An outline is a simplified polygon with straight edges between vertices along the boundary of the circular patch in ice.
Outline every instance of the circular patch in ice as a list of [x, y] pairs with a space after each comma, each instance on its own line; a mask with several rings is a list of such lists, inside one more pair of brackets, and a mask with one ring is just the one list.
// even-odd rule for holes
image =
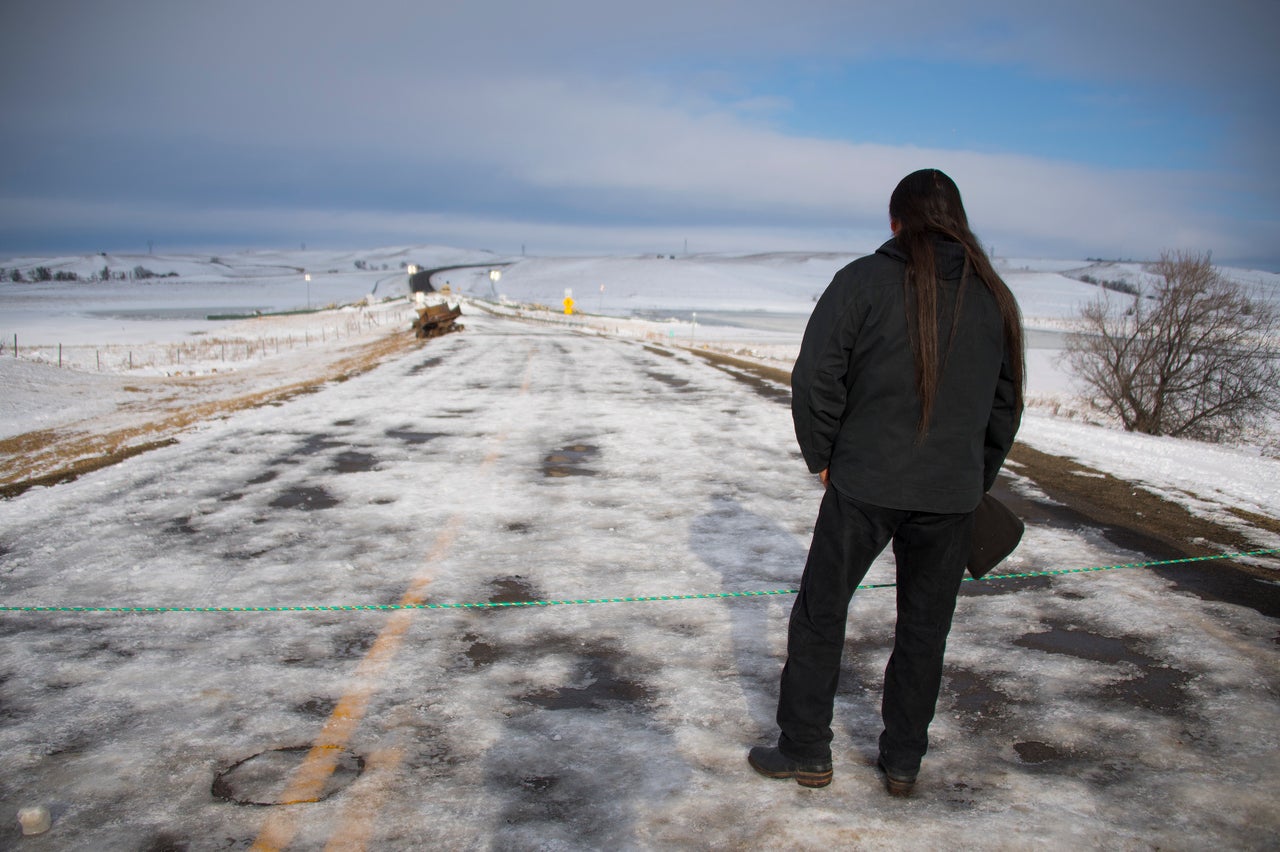
[[265, 806], [298, 804], [321, 801], [344, 789], [363, 772], [365, 764], [363, 757], [343, 749], [306, 746], [294, 746], [265, 751], [240, 760], [216, 775], [211, 790], [215, 798], [240, 804]]

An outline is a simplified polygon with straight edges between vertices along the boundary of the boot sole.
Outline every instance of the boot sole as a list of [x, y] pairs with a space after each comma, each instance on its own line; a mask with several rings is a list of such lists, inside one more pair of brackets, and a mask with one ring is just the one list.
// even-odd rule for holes
[[758, 773], [766, 777], [777, 779], [794, 778], [799, 785], [809, 788], [820, 788], [829, 785], [833, 779], [833, 769], [817, 772], [801, 770], [787, 771], [789, 770], [778, 771], [765, 769], [759, 765], [749, 756], [748, 761], [752, 768]]
[[907, 782], [893, 779], [886, 776], [885, 782], [888, 793], [892, 796], [899, 797], [907, 797], [911, 795], [914, 787], [914, 781]]
[[892, 777], [888, 772], [882, 761], [878, 760], [876, 767], [883, 777], [887, 791], [891, 796], [900, 797], [907, 797], [911, 795], [915, 783], [915, 779], [906, 780]]

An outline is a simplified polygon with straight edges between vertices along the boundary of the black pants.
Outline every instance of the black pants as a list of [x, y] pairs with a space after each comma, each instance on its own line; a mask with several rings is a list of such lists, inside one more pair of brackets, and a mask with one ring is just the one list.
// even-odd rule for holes
[[879, 751], [888, 768], [914, 775], [928, 746], [927, 729], [933, 717], [940, 688], [943, 657], [972, 535], [973, 514], [935, 514], [888, 509], [859, 502], [828, 488], [820, 509], [809, 554], [789, 623], [787, 661], [782, 674], [777, 720], [781, 730], [779, 749], [794, 760], [830, 761], [831, 723], [851, 597], [872, 563], [892, 539], [897, 568], [897, 616], [894, 646], [885, 673], [882, 702], [883, 731]]

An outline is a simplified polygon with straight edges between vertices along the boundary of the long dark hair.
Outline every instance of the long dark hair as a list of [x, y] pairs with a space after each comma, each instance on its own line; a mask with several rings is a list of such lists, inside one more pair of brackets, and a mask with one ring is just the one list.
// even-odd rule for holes
[[995, 298], [1002, 318], [1005, 342], [1011, 358], [1015, 382], [1017, 409], [1022, 410], [1025, 368], [1021, 316], [1016, 300], [970, 229], [958, 187], [946, 174], [935, 169], [924, 169], [910, 174], [901, 180], [891, 195], [889, 207], [890, 219], [897, 224], [896, 242], [907, 259], [905, 283], [908, 327], [915, 360], [916, 382], [921, 404], [918, 438], [922, 440], [927, 434], [946, 354], [941, 350], [938, 316], [938, 288], [934, 243], [939, 237], [959, 243], [965, 250], [964, 270], [952, 321], [958, 323], [964, 286], [972, 273]]

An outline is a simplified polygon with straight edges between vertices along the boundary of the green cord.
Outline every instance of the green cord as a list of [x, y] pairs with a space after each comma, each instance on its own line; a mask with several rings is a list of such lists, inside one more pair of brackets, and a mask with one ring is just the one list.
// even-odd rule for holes
[[[316, 605], [248, 607], [222, 606], [89, 607], [79, 606], [22, 606], [0, 605], [0, 612], [127, 613], [257, 613], [470, 609], [522, 608], [597, 604], [760, 597], [797, 594], [797, 589], [771, 590], [581, 599], [497, 602], [443, 603], [364, 605]], [[1089, 567], [988, 575], [977, 581], [1020, 579], [1228, 559], [1240, 557], [1269, 555], [1280, 552], [1280, 548], [1206, 556]], [[896, 582], [859, 585], [858, 590], [896, 588]], [[973, 577], [965, 577], [963, 581], [974, 581]]]

